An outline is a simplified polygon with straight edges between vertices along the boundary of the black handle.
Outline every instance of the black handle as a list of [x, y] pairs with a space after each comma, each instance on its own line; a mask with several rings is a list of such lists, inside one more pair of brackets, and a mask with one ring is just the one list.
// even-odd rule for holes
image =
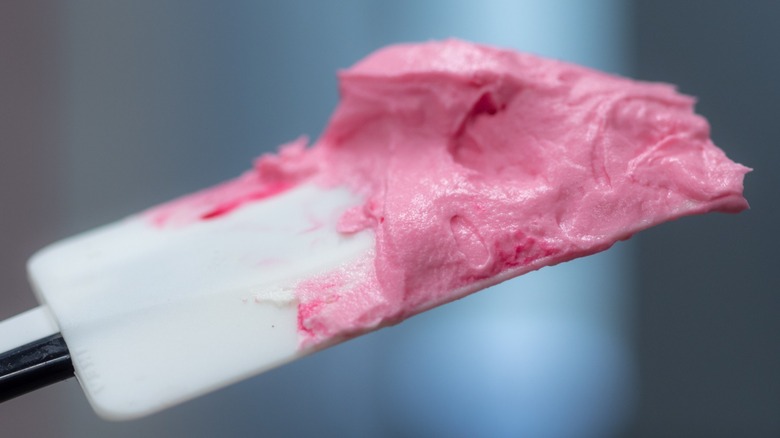
[[14, 349], [4, 353], [0, 354], [0, 403], [26, 393], [63, 380], [73, 376], [74, 372], [68, 348], [61, 334], [57, 333]]

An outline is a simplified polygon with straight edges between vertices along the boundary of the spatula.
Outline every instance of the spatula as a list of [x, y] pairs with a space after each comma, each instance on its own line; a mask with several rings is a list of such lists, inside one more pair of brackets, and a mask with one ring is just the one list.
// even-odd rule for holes
[[600, 251], [644, 228], [682, 216], [713, 211], [737, 212], [747, 208], [741, 179], [750, 170], [731, 161], [709, 139], [707, 122], [692, 112], [693, 101], [665, 85], [638, 83], [566, 64], [453, 40], [387, 48], [341, 74], [342, 100], [322, 138], [308, 150], [301, 139], [258, 161], [252, 171], [229, 183], [47, 247], [29, 261], [30, 277], [42, 307], [0, 324], [0, 348], [14, 349], [0, 359], [0, 399], [67, 377], [71, 366], [96, 412], [109, 419], [129, 419], [151, 413], [264, 371], [352, 337], [371, 331], [523, 273]]
[[[52, 245], [35, 255], [29, 263], [31, 279], [40, 301], [46, 305], [0, 324], [0, 347], [3, 351], [59, 332], [63, 333], [77, 377], [95, 410], [108, 419], [128, 419], [148, 414], [301, 357], [309, 352], [299, 348], [296, 305], [291, 291], [299, 279], [357, 258], [372, 248], [373, 240], [369, 232], [345, 236], [335, 232], [339, 212], [359, 201], [347, 191], [305, 185], [263, 202], [255, 202], [217, 220], [200, 222], [180, 229], [161, 229], [149, 225], [148, 219], [140, 215]], [[20, 371], [4, 378], [7, 385], [18, 385]], [[50, 375], [54, 382], [63, 375], [57, 368]], [[4, 367], [18, 366], [18, 358]]]

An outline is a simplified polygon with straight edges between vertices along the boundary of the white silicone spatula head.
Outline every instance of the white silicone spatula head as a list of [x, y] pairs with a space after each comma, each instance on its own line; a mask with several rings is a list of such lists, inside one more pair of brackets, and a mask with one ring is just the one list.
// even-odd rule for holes
[[95, 410], [107, 419], [128, 419], [151, 413], [287, 362], [306, 354], [299, 348], [297, 306], [292, 289], [299, 280], [362, 256], [373, 247], [373, 238], [368, 232], [345, 236], [336, 232], [336, 223], [342, 210], [360, 201], [346, 191], [304, 185], [273, 198], [247, 205], [217, 220], [200, 221], [185, 227], [156, 227], [142, 214], [64, 241], [44, 249], [31, 259], [28, 270], [40, 300], [49, 306], [70, 349], [75, 372]]

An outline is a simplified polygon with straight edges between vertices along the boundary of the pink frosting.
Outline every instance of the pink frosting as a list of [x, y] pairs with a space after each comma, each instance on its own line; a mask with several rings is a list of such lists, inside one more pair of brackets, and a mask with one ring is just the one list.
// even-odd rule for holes
[[324, 186], [344, 185], [365, 198], [364, 205], [343, 213], [338, 230], [346, 234], [369, 229], [375, 233], [376, 249], [370, 257], [298, 284], [299, 328], [304, 347], [316, 347], [386, 325], [516, 275], [603, 250], [647, 227], [686, 215], [716, 211], [737, 212], [747, 208], [742, 181], [749, 169], [731, 161], [710, 140], [707, 120], [693, 113], [694, 99], [678, 94], [671, 85], [639, 82], [556, 61], [455, 40], [412, 45], [396, 45], [378, 51], [339, 75], [341, 100], [322, 138], [307, 150], [304, 138], [283, 147], [278, 155], [261, 156], [253, 170], [234, 181], [153, 210], [150, 217], [159, 225], [218, 217], [246, 202], [268, 197], [308, 180]]

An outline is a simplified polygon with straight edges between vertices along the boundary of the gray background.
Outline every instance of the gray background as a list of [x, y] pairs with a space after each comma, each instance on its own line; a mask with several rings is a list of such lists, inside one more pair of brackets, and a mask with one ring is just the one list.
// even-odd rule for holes
[[698, 110], [710, 119], [714, 141], [728, 150], [730, 157], [755, 169], [746, 179], [746, 194], [752, 209], [738, 216], [714, 215], [670, 224], [637, 236], [639, 275], [635, 325], [641, 387], [638, 414], [630, 436], [728, 437], [745, 436], [780, 436], [780, 274], [778, 270], [780, 178], [779, 173], [780, 95], [780, 2], [684, 1], [637, 1], [634, 13], [635, 73], [642, 79], [659, 79], [678, 84], [682, 91], [699, 97]]

